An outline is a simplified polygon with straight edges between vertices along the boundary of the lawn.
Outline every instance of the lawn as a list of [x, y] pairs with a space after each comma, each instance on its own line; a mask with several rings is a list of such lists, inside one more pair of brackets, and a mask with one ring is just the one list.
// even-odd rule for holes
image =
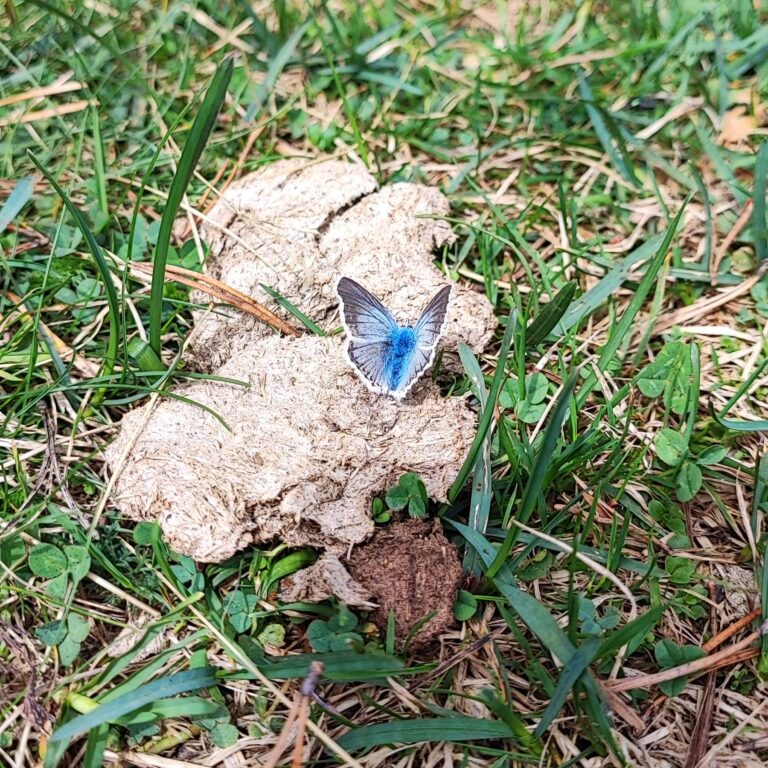
[[[626, 2], [284, 2], [5, 0], [0, 54], [0, 758], [6, 766], [465, 766], [763, 766], [768, 760], [768, 637], [760, 633], [768, 614], [765, 514], [768, 510], [768, 223], [768, 7], [760, 0]], [[460, 590], [438, 635], [427, 645], [399, 637], [395, 619], [337, 599], [288, 601], [282, 589], [323, 553], [311, 540], [264, 540], [207, 563], [175, 550], [149, 508], [141, 523], [120, 514], [121, 422], [170, 407], [233, 432], [219, 412], [184, 395], [204, 385], [233, 398], [243, 382], [194, 362], [201, 314], [212, 300], [247, 311], [264, 346], [294, 343], [340, 350], [338, 314], [322, 315], [301, 295], [270, 286], [247, 297], [205, 270], [235, 226], [211, 227], [220, 199], [252, 172], [268, 173], [287, 159], [316, 169], [341, 161], [384, 192], [400, 182], [440, 190], [446, 209], [417, 221], [449, 234], [432, 242], [426, 265], [489, 304], [499, 323], [487, 342], [438, 353], [436, 373], [413, 390], [436, 392], [435, 420], [459, 403], [472, 414], [472, 434], [440, 500], [428, 499], [432, 467], [392, 480], [365, 509], [380, 533], [417, 517], [461, 562]], [[377, 414], [395, 407], [386, 395], [364, 395]], [[178, 455], [169, 451], [153, 456], [172, 475]], [[258, 446], [269, 425], [256, 423], [246, 447]], [[342, 183], [317, 193], [320, 200], [346, 193]]]

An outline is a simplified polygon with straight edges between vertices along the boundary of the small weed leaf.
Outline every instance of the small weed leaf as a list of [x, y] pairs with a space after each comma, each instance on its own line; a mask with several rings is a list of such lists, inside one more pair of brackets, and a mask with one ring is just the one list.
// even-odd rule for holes
[[548, 382], [545, 376], [538, 372], [534, 372], [526, 381], [526, 398], [517, 404], [517, 416], [523, 423], [530, 424], [538, 423], [546, 408], [544, 401], [546, 397], [548, 389]]
[[35, 629], [35, 633], [39, 640], [48, 647], [57, 645], [63, 641], [67, 634], [67, 627], [64, 621], [56, 620], [45, 624]]
[[516, 574], [519, 580], [524, 583], [529, 583], [545, 577], [551, 570], [555, 563], [555, 558], [553, 554], [546, 550], [541, 550], [533, 555], [527, 563]]
[[548, 381], [545, 375], [539, 372], [535, 372], [526, 380], [526, 399], [533, 404], [538, 404], [544, 401], [546, 397], [548, 386]]
[[690, 585], [694, 579], [696, 571], [696, 567], [695, 562], [687, 558], [674, 556], [666, 557], [665, 569], [671, 582], [675, 584], [683, 586]]
[[676, 477], [676, 494], [679, 501], [684, 502], [692, 500], [696, 495], [700, 489], [702, 484], [702, 472], [700, 468], [696, 463], [686, 460], [681, 466]]
[[327, 623], [320, 620], [315, 620], [309, 624], [307, 631], [307, 638], [313, 650], [322, 653], [330, 650], [332, 641], [334, 637], [334, 633], [329, 629]]
[[240, 590], [235, 590], [228, 593], [224, 600], [224, 610], [228, 617], [235, 632], [241, 634], [251, 630], [253, 613], [258, 602], [257, 596], [253, 594], [246, 594]]
[[69, 572], [76, 583], [84, 578], [90, 569], [91, 559], [86, 548], [79, 545], [68, 545], [64, 547]]
[[269, 623], [258, 635], [258, 641], [263, 645], [267, 645], [275, 647], [283, 647], [285, 643], [285, 629], [280, 623]]
[[45, 579], [52, 579], [63, 574], [67, 570], [68, 564], [67, 558], [64, 552], [57, 547], [51, 544], [39, 544], [32, 549], [29, 555], [29, 567], [35, 575]]
[[362, 644], [362, 637], [353, 631], [358, 625], [357, 616], [341, 603], [337, 608], [337, 613], [326, 621], [318, 619], [311, 622], [307, 629], [307, 637], [313, 650], [320, 653], [332, 651], [346, 651], [355, 646]]
[[90, 631], [90, 623], [86, 618], [74, 613], [70, 613], [67, 619], [68, 636], [74, 641], [79, 643], [85, 640]]
[[602, 636], [605, 630], [609, 630], [613, 629], [617, 626], [621, 619], [618, 609], [610, 604], [606, 609], [603, 616], [598, 616], [597, 607], [592, 599], [588, 598], [585, 594], [577, 594], [578, 615], [579, 619], [582, 623], [582, 632], [587, 635]]
[[478, 601], [472, 594], [464, 590], [460, 590], [457, 597], [457, 600], [454, 606], [454, 615], [457, 620], [461, 622], [469, 621], [475, 614], [478, 607]]
[[230, 723], [225, 723], [217, 725], [209, 731], [209, 735], [214, 745], [220, 748], [228, 748], [235, 744], [239, 737], [239, 733], [236, 727]]
[[687, 452], [688, 446], [686, 438], [678, 432], [670, 428], [664, 428], [656, 435], [655, 442], [658, 457], [661, 461], [670, 466], [677, 466], [681, 463]]
[[670, 531], [682, 535], [686, 535], [686, 525], [684, 515], [681, 509], [675, 505], [665, 504], [658, 500], [652, 500], [648, 506], [648, 512], [652, 519]]
[[400, 479], [396, 486], [388, 491], [385, 497], [386, 502], [391, 510], [400, 511], [407, 507], [409, 515], [415, 518], [424, 517], [426, 513], [427, 493], [423, 482], [417, 473], [406, 473]]
[[514, 408], [518, 402], [518, 382], [516, 378], [511, 375], [505, 382], [502, 388], [499, 399], [499, 404], [501, 408], [508, 409]]
[[392, 516], [389, 509], [387, 509], [384, 502], [380, 497], [375, 497], [372, 502], [372, 506], [371, 515], [375, 522], [379, 524], [384, 524], [388, 522], [392, 519]]
[[358, 617], [348, 608], [344, 604], [340, 604], [337, 609], [337, 614], [327, 621], [330, 628], [341, 630], [355, 629], [358, 624]]
[[705, 449], [702, 453], [697, 456], [696, 461], [700, 466], [709, 466], [719, 464], [725, 457], [727, 453], [727, 449], [725, 447], [716, 445]]
[[134, 527], [133, 536], [134, 543], [140, 546], [150, 545], [153, 540], [154, 533], [158, 526], [158, 523], [148, 522], [140, 522]]
[[[662, 669], [670, 669], [700, 658], [705, 655], [704, 651], [697, 646], [689, 645], [680, 645], [669, 639], [664, 639], [655, 645], [655, 657]], [[688, 681], [687, 676], [661, 683], [660, 688], [666, 695], [671, 697], [679, 695], [685, 688]]]
[[178, 559], [178, 563], [171, 565], [171, 570], [181, 584], [187, 585], [193, 592], [202, 590], [204, 586], [204, 576], [198, 570], [194, 560], [188, 556], [182, 555]]
[[153, 721], [148, 723], [140, 723], [127, 725], [126, 727], [129, 732], [128, 743], [135, 746], [140, 744], [144, 741], [160, 733], [160, 727]]
[[55, 599], [63, 601], [66, 595], [67, 587], [69, 583], [69, 576], [67, 573], [63, 573], [53, 579], [52, 579], [45, 584], [44, 589], [45, 593]]
[[62, 666], [67, 667], [74, 663], [80, 654], [81, 647], [81, 643], [76, 641], [68, 634], [57, 646], [59, 660]]
[[316, 620], [311, 622], [307, 629], [307, 638], [313, 650], [319, 653], [345, 651], [357, 644], [362, 643], [362, 637], [356, 633], [350, 632], [337, 632], [328, 627], [326, 622]]
[[685, 413], [691, 381], [691, 362], [687, 344], [680, 342], [670, 342], [663, 347], [654, 361], [647, 366], [636, 378], [635, 383], [645, 397], [654, 398], [664, 395], [663, 401], [665, 406], [678, 415]]
[[89, 306], [96, 299], [102, 294], [102, 284], [94, 278], [86, 277], [79, 282], [76, 287], [76, 301], [74, 303], [85, 306], [73, 309], [72, 314], [75, 318], [83, 322], [90, 321], [96, 314], [96, 309]]
[[221, 702], [214, 702], [209, 700], [208, 704], [212, 705], [210, 709], [202, 716], [194, 717], [194, 722], [202, 728], [208, 731], [212, 731], [216, 727], [230, 722], [230, 714], [225, 704]]

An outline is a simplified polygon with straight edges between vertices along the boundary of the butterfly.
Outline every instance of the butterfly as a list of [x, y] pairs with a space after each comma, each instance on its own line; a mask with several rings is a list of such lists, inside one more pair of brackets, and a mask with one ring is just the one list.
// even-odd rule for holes
[[369, 389], [374, 393], [390, 395], [400, 401], [432, 363], [445, 321], [452, 286], [445, 286], [433, 297], [414, 326], [401, 326], [386, 307], [372, 294], [357, 282], [347, 277], [342, 277], [337, 283], [336, 292], [339, 299], [341, 320], [348, 337], [345, 348], [346, 355], [355, 370]]

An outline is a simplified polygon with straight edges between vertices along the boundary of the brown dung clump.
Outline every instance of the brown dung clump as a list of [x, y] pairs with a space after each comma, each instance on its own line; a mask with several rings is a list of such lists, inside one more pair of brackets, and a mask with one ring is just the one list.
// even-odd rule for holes
[[349, 561], [351, 575], [371, 594], [378, 607], [370, 617], [382, 633], [386, 633], [390, 612], [395, 614], [395, 635], [399, 644], [409, 639], [409, 649], [416, 650], [431, 642], [451, 626], [454, 620], [453, 607], [462, 578], [462, 569], [456, 549], [444, 535], [438, 521], [409, 520], [394, 523], [384, 528], [377, 529], [369, 541], [355, 549]]

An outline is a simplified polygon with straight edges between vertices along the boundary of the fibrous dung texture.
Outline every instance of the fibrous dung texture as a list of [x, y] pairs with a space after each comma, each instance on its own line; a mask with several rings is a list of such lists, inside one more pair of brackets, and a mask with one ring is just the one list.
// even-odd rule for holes
[[[186, 358], [188, 367], [248, 383], [247, 387], [198, 379], [176, 386], [173, 393], [212, 409], [227, 426], [204, 409], [175, 398], [130, 412], [106, 458], [114, 467], [123, 453], [127, 458], [115, 486], [115, 500], [126, 517], [159, 520], [170, 547], [201, 561], [221, 561], [251, 543], [279, 541], [294, 545], [311, 545], [339, 555], [372, 534], [371, 500], [393, 486], [404, 472], [419, 472], [432, 499], [443, 500], [468, 450], [476, 429], [476, 415], [465, 398], [444, 398], [427, 374], [403, 402], [368, 392], [345, 360], [341, 335], [286, 337], [231, 308], [198, 311]], [[357, 165], [335, 161], [305, 163], [285, 160], [255, 173], [228, 189], [208, 218], [203, 235], [212, 248], [207, 273], [269, 306], [295, 325], [296, 319], [276, 306], [260, 286], [269, 285], [330, 333], [339, 325], [334, 286], [340, 275], [349, 275], [375, 291], [401, 322], [414, 321], [427, 301], [448, 279], [432, 265], [435, 249], [451, 239], [447, 201], [437, 190], [412, 184], [396, 184], [376, 192], [375, 180]], [[491, 336], [496, 321], [484, 295], [455, 284], [443, 340], [444, 364], [450, 366], [460, 339], [479, 351]]]

